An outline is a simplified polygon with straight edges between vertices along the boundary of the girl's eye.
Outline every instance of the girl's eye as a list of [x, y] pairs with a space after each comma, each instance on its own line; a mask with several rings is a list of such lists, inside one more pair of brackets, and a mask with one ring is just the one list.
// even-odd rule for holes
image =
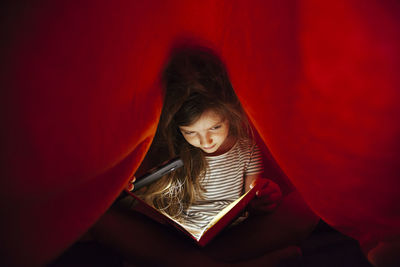
[[195, 132], [190, 132], [184, 131], [183, 133], [186, 135], [191, 135]]
[[220, 126], [222, 125], [218, 125], [216, 126], [211, 128], [211, 130], [216, 130], [222, 127]]

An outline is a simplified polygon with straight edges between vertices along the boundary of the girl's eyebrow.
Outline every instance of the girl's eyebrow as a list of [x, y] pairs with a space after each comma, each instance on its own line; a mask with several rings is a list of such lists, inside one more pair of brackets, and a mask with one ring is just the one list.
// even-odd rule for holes
[[[225, 119], [221, 119], [220, 121], [214, 124], [210, 127], [207, 129], [209, 130], [215, 127], [220, 125], [221, 124], [225, 121]], [[179, 126], [179, 129], [182, 131], [191, 132], [195, 132], [189, 129], [185, 129], [182, 127], [189, 127], [187, 126]]]
[[224, 120], [221, 120], [221, 121], [215, 124], [211, 127], [208, 129], [211, 129], [217, 126], [218, 126], [224, 122]]
[[186, 129], [182, 128], [187, 126], [179, 126], [179, 129], [182, 131], [188, 132], [192, 132], [192, 130], [191, 130]]
[[225, 119], [221, 119], [221, 120], [213, 125], [209, 128], [207, 129], [209, 130], [220, 125], [221, 124], [225, 121]]

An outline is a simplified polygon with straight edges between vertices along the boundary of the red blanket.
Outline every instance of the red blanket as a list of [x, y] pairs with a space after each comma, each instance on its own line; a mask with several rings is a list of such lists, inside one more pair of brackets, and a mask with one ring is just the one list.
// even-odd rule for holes
[[68, 1], [50, 1], [40, 4], [10, 4], [2, 9], [2, 79], [0, 103], [1, 115], [1, 180], [0, 184], [2, 256], [7, 261], [17, 263], [44, 263], [55, 257], [87, 230], [108, 208], [142, 160], [155, 131], [162, 102], [158, 80], [172, 45], [185, 40], [213, 48], [226, 62], [234, 88], [262, 138], [281, 167], [314, 211], [335, 228], [359, 240], [366, 250], [400, 234], [399, 187], [400, 151], [399, 140], [400, 130], [399, 81], [400, 53], [400, 7], [396, 1], [333, 1], [329, 3], [309, 0], [289, 1], [202, 1], [196, 5], [189, 1], [121, 1], [72, 2]]

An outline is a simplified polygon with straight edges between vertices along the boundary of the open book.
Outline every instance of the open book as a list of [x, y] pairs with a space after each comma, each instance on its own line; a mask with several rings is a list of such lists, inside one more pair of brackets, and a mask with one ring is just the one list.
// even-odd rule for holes
[[238, 217], [248, 204], [255, 196], [257, 191], [262, 188], [266, 181], [265, 179], [258, 179], [254, 186], [235, 201], [230, 204], [217, 214], [215, 218], [208, 223], [203, 229], [194, 229], [174, 219], [166, 214], [161, 212], [149, 205], [144, 201], [133, 193], [128, 191], [127, 192], [137, 201], [131, 208], [163, 224], [167, 224], [172, 226], [179, 230], [186, 235], [190, 237], [200, 246], [204, 246], [208, 243], [221, 231]]

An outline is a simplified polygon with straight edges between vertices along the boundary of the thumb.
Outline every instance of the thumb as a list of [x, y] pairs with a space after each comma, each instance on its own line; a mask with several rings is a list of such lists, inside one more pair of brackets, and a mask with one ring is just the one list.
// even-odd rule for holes
[[251, 190], [256, 184], [257, 180], [257, 179], [253, 181], [252, 182], [249, 186]]

